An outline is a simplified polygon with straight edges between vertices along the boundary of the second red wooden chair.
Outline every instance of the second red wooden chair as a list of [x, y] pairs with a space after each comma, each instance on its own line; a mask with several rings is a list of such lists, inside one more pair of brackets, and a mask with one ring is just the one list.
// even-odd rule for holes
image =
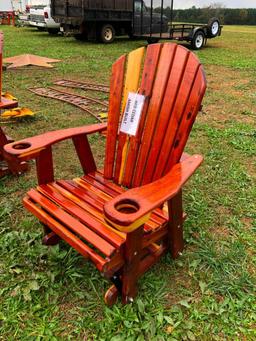
[[[13, 142], [13, 139], [6, 135], [2, 128], [0, 126], [0, 178], [10, 173], [18, 174], [26, 170], [28, 165], [24, 162], [21, 163], [16, 161], [9, 162], [7, 163], [4, 157], [3, 152], [3, 147], [8, 143]], [[2, 72], [3, 64], [2, 66], [3, 54], [3, 38], [4, 40], [3, 32], [0, 32], [0, 112], [4, 109], [9, 109], [14, 108], [18, 106], [18, 102], [15, 100], [11, 100], [6, 98], [2, 96]]]

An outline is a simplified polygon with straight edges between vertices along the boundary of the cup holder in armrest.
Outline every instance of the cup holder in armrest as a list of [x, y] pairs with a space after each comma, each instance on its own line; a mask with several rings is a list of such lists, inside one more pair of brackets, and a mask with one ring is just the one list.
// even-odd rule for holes
[[138, 203], [130, 199], [122, 199], [115, 204], [115, 208], [118, 212], [127, 214], [131, 214], [135, 213], [139, 211], [140, 207]]
[[12, 146], [13, 149], [18, 150], [23, 150], [27, 149], [31, 147], [31, 143], [25, 142], [20, 142], [22, 143], [17, 143], [13, 145]]

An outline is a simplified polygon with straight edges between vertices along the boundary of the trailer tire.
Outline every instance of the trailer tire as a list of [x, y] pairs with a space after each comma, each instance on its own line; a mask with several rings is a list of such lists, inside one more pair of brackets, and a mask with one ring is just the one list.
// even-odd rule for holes
[[75, 39], [79, 41], [87, 41], [88, 39], [88, 32], [87, 27], [84, 21], [80, 26], [79, 29], [79, 33], [74, 34]]
[[115, 34], [115, 30], [113, 26], [109, 24], [105, 24], [107, 25], [103, 25], [100, 30], [100, 38], [101, 42], [105, 43], [106, 44], [112, 43], [114, 41], [116, 33]]
[[191, 45], [192, 49], [197, 50], [201, 49], [203, 47], [205, 40], [205, 35], [203, 31], [201, 30], [197, 30], [199, 31], [196, 31], [191, 41]]
[[60, 30], [57, 28], [49, 28], [47, 29], [49, 34], [54, 35], [58, 34]]
[[207, 34], [209, 38], [213, 38], [217, 36], [219, 34], [220, 28], [220, 22], [218, 18], [214, 17], [212, 18], [210, 18], [207, 25]]

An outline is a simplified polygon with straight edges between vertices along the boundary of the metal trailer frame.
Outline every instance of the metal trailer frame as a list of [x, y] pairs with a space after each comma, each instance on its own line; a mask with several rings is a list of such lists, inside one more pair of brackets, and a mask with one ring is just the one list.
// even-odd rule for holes
[[[136, 0], [136, 2], [141, 2], [140, 23], [140, 32], [138, 32], [138, 28], [136, 28], [135, 9], [135, 0], [133, 3], [133, 28], [134, 36], [140, 38], [146, 38], [150, 44], [158, 41], [162, 39], [167, 40], [173, 40], [190, 42], [193, 49], [199, 49], [207, 43], [207, 39], [211, 39], [221, 35], [222, 27], [218, 18], [210, 18], [208, 24], [193, 24], [183, 23], [173, 24], [173, 18], [174, 0], [169, 0], [171, 6], [167, 6], [170, 8], [169, 28], [167, 33], [163, 31], [164, 15], [164, 2], [165, 0], [161, 0], [160, 5], [160, 19], [161, 17], [160, 33], [153, 33], [152, 27], [153, 25], [153, 8], [154, 0], [150, 0], [150, 22], [149, 33], [143, 33], [143, 19], [144, 21], [143, 8], [144, 0]], [[212, 33], [212, 24], [218, 24], [218, 28]], [[197, 39], [201, 39], [198, 44]]]

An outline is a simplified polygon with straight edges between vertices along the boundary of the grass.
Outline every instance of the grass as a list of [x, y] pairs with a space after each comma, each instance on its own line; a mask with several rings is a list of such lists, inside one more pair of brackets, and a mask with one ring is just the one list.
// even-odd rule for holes
[[[34, 164], [31, 162], [31, 171], [18, 178], [8, 177], [1, 179], [0, 230], [0, 339], [7, 340], [205, 340], [255, 340], [256, 336], [256, 249], [255, 244], [256, 222], [255, 190], [256, 140], [255, 122], [256, 114], [256, 27], [231, 27], [224, 28], [222, 37], [209, 41], [207, 47], [197, 53], [205, 67], [208, 83], [208, 88], [204, 102], [204, 114], [200, 114], [193, 129], [187, 150], [191, 153], [202, 153], [206, 159], [203, 165], [186, 187], [184, 192], [185, 206], [188, 218], [185, 224], [185, 251], [179, 259], [174, 262], [168, 255], [141, 279], [138, 299], [131, 305], [123, 306], [119, 303], [110, 309], [104, 305], [103, 296], [108, 284], [91, 265], [65, 244], [48, 249], [41, 245], [41, 228], [37, 221], [22, 208], [21, 199], [27, 190], [36, 185]], [[5, 56], [29, 53], [63, 59], [52, 71], [29, 68], [4, 73], [4, 86], [19, 98], [21, 106], [27, 106], [37, 112], [37, 118], [7, 125], [6, 130], [16, 139], [49, 130], [86, 124], [94, 121], [91, 117], [77, 109], [61, 103], [37, 97], [26, 89], [31, 86], [48, 86], [53, 80], [65, 77], [103, 83], [108, 83], [112, 62], [119, 56], [145, 43], [120, 39], [110, 46], [78, 42], [71, 38], [54, 37], [28, 28], [3, 27], [5, 38]], [[81, 173], [68, 142], [55, 147], [54, 154], [57, 165], [57, 176], [73, 177]], [[104, 142], [103, 138], [93, 137], [91, 141], [98, 163], [102, 165]]]

